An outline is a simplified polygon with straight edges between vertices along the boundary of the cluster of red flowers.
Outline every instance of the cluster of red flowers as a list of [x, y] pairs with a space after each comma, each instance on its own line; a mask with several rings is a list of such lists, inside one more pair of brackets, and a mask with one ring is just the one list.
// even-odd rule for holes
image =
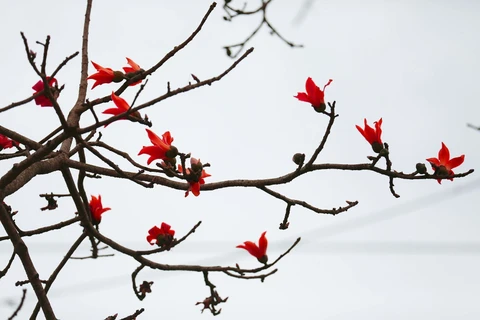
[[[200, 159], [190, 158], [190, 168], [183, 168], [181, 164], [175, 167], [178, 149], [171, 144], [175, 141], [168, 130], [160, 137], [150, 130], [146, 129], [147, 133], [152, 145], [143, 147], [137, 155], [148, 154], [147, 165], [156, 160], [161, 160], [160, 166], [167, 170], [182, 174], [189, 184], [189, 187], [185, 194], [187, 197], [190, 191], [197, 197], [200, 193], [200, 187], [205, 183], [204, 179], [211, 176], [205, 171]], [[99, 85], [131, 79], [131, 74], [143, 70], [132, 60], [126, 57], [129, 67], [123, 67], [124, 72], [103, 67], [92, 61], [93, 65], [97, 72], [91, 75], [87, 79], [95, 80], [92, 89]], [[438, 158], [431, 158], [425, 159], [430, 163], [439, 184], [444, 177], [453, 180], [454, 172], [451, 170], [462, 164], [464, 160], [464, 155], [450, 159], [450, 151], [442, 141], [442, 146], [438, 154]], [[299, 92], [294, 97], [301, 101], [310, 103], [316, 112], [322, 113], [326, 110], [325, 95], [325, 88], [330, 85], [333, 80], [329, 79], [322, 89], [317, 86], [310, 76], [305, 83], [306, 92]], [[175, 232], [167, 223], [162, 222], [160, 227], [154, 226], [148, 232], [147, 240], [150, 244], [169, 249], [173, 245]], [[385, 148], [382, 138], [382, 117], [374, 123], [374, 127], [369, 126], [366, 119], [364, 119], [364, 127], [356, 126], [358, 130], [371, 146], [374, 152], [379, 153]], [[248, 240], [236, 247], [246, 250], [260, 262], [266, 264], [269, 258], [266, 253], [268, 244], [265, 231], [260, 236], [258, 245]], [[89, 206], [92, 221], [96, 226], [101, 222], [102, 214], [111, 209], [103, 207], [101, 196], [91, 196]], [[115, 116], [128, 112], [131, 108], [127, 102], [112, 91], [111, 98], [116, 107], [104, 110], [103, 113]], [[52, 106], [52, 101], [43, 94], [45, 83], [41, 80], [32, 87], [35, 92], [35, 103], [43, 107]], [[53, 78], [47, 77], [47, 84], [51, 91], [54, 101], [58, 98], [59, 92], [57, 80]], [[0, 150], [10, 148], [19, 144], [7, 137], [0, 135]], [[121, 119], [141, 120], [141, 115], [137, 110]], [[143, 80], [138, 80], [129, 85], [133, 86], [139, 84]]]
[[[454, 179], [450, 177], [455, 173], [451, 170], [457, 167], [464, 162], [464, 155], [450, 159], [449, 150], [442, 141], [442, 147], [439, 152], [438, 158], [430, 158], [426, 159], [431, 165], [435, 176], [439, 177], [437, 180], [439, 184], [443, 178], [448, 178], [450, 181]], [[326, 107], [324, 96], [325, 88], [332, 82], [332, 78], [326, 83], [322, 90], [317, 86], [310, 76], [305, 82], [306, 92], [300, 92], [294, 97], [301, 101], [310, 103], [316, 112], [323, 112]], [[357, 130], [359, 131], [371, 146], [374, 152], [381, 153], [385, 147], [382, 141], [382, 130], [381, 126], [383, 121], [381, 117], [379, 120], [374, 122], [374, 128], [370, 127], [367, 122], [367, 119], [364, 119], [364, 128], [356, 125]]]
[[[125, 74], [121, 71], [115, 71], [110, 68], [105, 68], [96, 63], [91, 60], [92, 64], [97, 71], [97, 72], [89, 76], [87, 79], [96, 80], [92, 87], [92, 89], [99, 85], [106, 84], [114, 82], [117, 83], [129, 78], [128, 77], [127, 74], [136, 72], [142, 70], [139, 65], [132, 60], [127, 57], [127, 62], [129, 65], [129, 67], [123, 67]], [[136, 85], [142, 82], [142, 79], [131, 84], [130, 83], [130, 87]]]

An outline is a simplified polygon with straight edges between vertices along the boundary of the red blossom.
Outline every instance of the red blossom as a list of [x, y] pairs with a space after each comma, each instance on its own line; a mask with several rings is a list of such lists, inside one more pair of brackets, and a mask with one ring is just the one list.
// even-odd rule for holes
[[[130, 66], [131, 67], [123, 67], [124, 72], [128, 74], [129, 73], [137, 72], [137, 71], [141, 70], [140, 66], [132, 60], [126, 56], [127, 62]], [[134, 86], [142, 82], [142, 79], [131, 84], [130, 85], [130, 86]]]
[[119, 82], [123, 80], [124, 76], [122, 72], [120, 71], [115, 71], [110, 68], [105, 68], [99, 65], [92, 61], [91, 62], [97, 71], [97, 72], [89, 76], [87, 79], [92, 79], [96, 81], [92, 87], [93, 90], [97, 85], [107, 84], [113, 82]]
[[325, 84], [322, 91], [315, 83], [310, 76], [306, 81], [305, 88], [306, 86], [306, 92], [299, 92], [294, 97], [301, 101], [310, 103], [315, 110], [315, 111], [320, 112], [324, 111], [326, 107], [324, 97], [324, 92], [327, 85], [328, 87], [333, 80], [331, 79]]
[[163, 222], [162, 221], [160, 229], [156, 226], [155, 226], [148, 231], [149, 234], [146, 238], [147, 240], [151, 245], [156, 244], [159, 246], [162, 246], [167, 245], [171, 243], [175, 234], [175, 231], [171, 229], [171, 226]]
[[[186, 198], [191, 190], [195, 197], [200, 195], [200, 189], [201, 185], [205, 184], [204, 178], [212, 176], [206, 172], [203, 168], [203, 166], [200, 160], [195, 158], [190, 158], [191, 168], [186, 168], [186, 177], [188, 184], [189, 182], [189, 187], [185, 193]], [[183, 172], [183, 167], [180, 165], [178, 165], [178, 171]]]
[[249, 241], [245, 241], [243, 245], [238, 245], [237, 248], [241, 248], [246, 250], [253, 256], [258, 259], [259, 262], [266, 264], [268, 260], [268, 256], [266, 254], [268, 243], [267, 239], [265, 235], [266, 231], [261, 234], [261, 235], [259, 239], [259, 243], [258, 247], [254, 242]]
[[98, 196], [98, 198], [92, 195], [89, 204], [91, 214], [93, 221], [91, 221], [95, 224], [99, 224], [101, 221], [101, 217], [104, 212], [111, 210], [111, 208], [103, 208], [101, 197], [101, 195]]
[[18, 143], [5, 136], [0, 134], [0, 151], [3, 151], [1, 150], [11, 148], [14, 146], [18, 146]]
[[[40, 95], [34, 99], [36, 104], [36, 105], [40, 105], [42, 107], [52, 107], [53, 105], [51, 101], [44, 95], [46, 94], [42, 94]], [[34, 95], [44, 90], [44, 85], [43, 80], [39, 80], [32, 88], [35, 92], [34, 91]], [[47, 77], [46, 79], [47, 79], [50, 88], [57, 84], [57, 80], [54, 78]], [[59, 97], [59, 92], [55, 90], [52, 90], [52, 94], [55, 100]]]
[[[115, 116], [123, 113], [129, 110], [130, 110], [130, 105], [122, 98], [118, 96], [112, 91], [111, 96], [112, 101], [113, 101], [116, 106], [116, 108], [111, 108], [107, 109], [102, 112], [104, 114], [108, 114], [113, 115]], [[141, 119], [141, 114], [137, 111], [133, 112], [129, 116], [136, 118]], [[126, 116], [125, 118], [121, 118], [121, 120], [123, 120], [127, 119]], [[104, 126], [106, 127], [108, 124]]]
[[380, 117], [379, 121], [374, 122], [374, 126], [375, 128], [370, 127], [367, 123], [367, 119], [364, 119], [364, 129], [357, 125], [356, 126], [357, 129], [371, 145], [373, 150], [378, 153], [383, 149], [383, 143], [381, 137], [382, 131], [381, 127], [383, 119], [381, 118]]
[[145, 154], [151, 155], [147, 162], [148, 165], [154, 160], [158, 159], [162, 160], [166, 160], [177, 156], [178, 152], [177, 148], [171, 145], [174, 140], [169, 131], [166, 131], [162, 136], [162, 138], [158, 137], [152, 130], [146, 129], [148, 136], [153, 146], [144, 146], [140, 151], [138, 155]]
[[[449, 150], [446, 145], [442, 141], [442, 146], [438, 154], [438, 158], [430, 158], [426, 159], [431, 165], [433, 170], [435, 171], [434, 174], [441, 177], [445, 177], [453, 175], [454, 173], [452, 169], [457, 167], [461, 165], [464, 161], [465, 154], [454, 158], [450, 158], [450, 154]], [[437, 179], [438, 183], [441, 184], [441, 179]], [[453, 181], [453, 178], [449, 178], [449, 180]]]

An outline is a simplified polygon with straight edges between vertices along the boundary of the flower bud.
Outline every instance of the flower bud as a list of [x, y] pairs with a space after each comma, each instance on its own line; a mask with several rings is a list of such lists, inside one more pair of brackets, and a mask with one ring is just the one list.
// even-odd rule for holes
[[200, 160], [194, 161], [192, 160], [195, 158], [192, 158], [191, 161], [191, 168], [193, 172], [201, 172], [203, 169], [203, 165]]
[[417, 163], [416, 166], [416, 171], [420, 174], [425, 174], [427, 171], [426, 165], [423, 163]]
[[304, 162], [305, 158], [305, 154], [299, 153], [297, 153], [293, 155], [292, 160], [295, 164], [300, 165]]

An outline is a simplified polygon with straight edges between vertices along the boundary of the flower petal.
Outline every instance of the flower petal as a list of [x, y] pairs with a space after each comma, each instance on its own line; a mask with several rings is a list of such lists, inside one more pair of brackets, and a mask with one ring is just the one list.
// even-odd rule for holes
[[449, 160], [450, 159], [450, 155], [449, 150], [443, 142], [442, 141], [442, 146], [438, 154], [438, 158], [440, 162], [442, 165], [446, 165], [446, 164]]
[[236, 248], [241, 248], [246, 250], [253, 256], [257, 258], [257, 259], [261, 257], [259, 254], [259, 249], [256, 244], [250, 241], [245, 241], [244, 244], [236, 246], [238, 247]]
[[259, 251], [261, 255], [262, 256], [266, 255], [266, 253], [268, 245], [268, 241], [265, 235], [266, 235], [266, 231], [264, 232], [263, 232], [259, 239]]
[[310, 100], [307, 94], [303, 92], [299, 92], [296, 94], [298, 95], [293, 97], [296, 98], [301, 101], [306, 102], [310, 102]]
[[426, 161], [427, 161], [431, 164], [433, 169], [435, 169], [434, 166], [437, 167], [439, 167], [441, 165], [440, 161], [436, 158], [427, 158]]
[[111, 96], [112, 101], [114, 102], [117, 107], [125, 112], [126, 111], [130, 109], [130, 105], [122, 98], [118, 96], [112, 91]]
[[445, 166], [447, 169], [448, 170], [454, 169], [455, 168], [461, 165], [464, 161], [464, 159], [465, 155], [461, 155], [461, 156], [450, 159]]
[[165, 157], [165, 151], [160, 148], [156, 146], [144, 146], [140, 151], [138, 155], [145, 154], [151, 155], [149, 156], [151, 157], [147, 160], [147, 164], [149, 164], [153, 161], [157, 159], [162, 159], [162, 161]]

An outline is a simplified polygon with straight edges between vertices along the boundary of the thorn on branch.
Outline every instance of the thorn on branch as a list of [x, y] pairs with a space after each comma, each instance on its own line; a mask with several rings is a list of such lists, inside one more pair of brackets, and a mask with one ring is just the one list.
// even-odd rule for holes
[[191, 74], [192, 78], [197, 82], [195, 83], [200, 83], [201, 82], [199, 78], [193, 74]]

